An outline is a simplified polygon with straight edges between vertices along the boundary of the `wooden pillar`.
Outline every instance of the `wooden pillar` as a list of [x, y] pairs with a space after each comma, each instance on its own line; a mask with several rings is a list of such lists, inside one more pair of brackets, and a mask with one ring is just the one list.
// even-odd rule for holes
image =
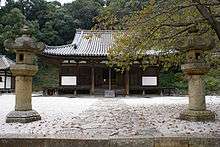
[[[62, 63], [60, 63], [59, 66], [59, 86], [62, 86], [62, 82], [61, 79], [62, 81], [61, 73], [62, 67]], [[48, 93], [47, 92], [47, 94], [48, 94]]]
[[92, 65], [91, 74], [91, 95], [94, 95], [95, 87], [95, 80], [94, 69], [94, 65]]
[[[76, 87], [79, 85], [80, 81], [79, 82], [80, 78], [80, 73], [79, 66], [79, 62], [77, 61], [76, 66], [77, 74], [76, 73], [77, 77], [76, 81], [77, 79], [76, 83]], [[75, 87], [74, 94], [75, 95], [77, 95], [77, 89]]]
[[126, 95], [129, 95], [129, 71], [127, 69], [125, 72], [125, 85]]
[[108, 76], [109, 80], [109, 90], [113, 89], [111, 87], [111, 68], [109, 68], [109, 78]]
[[77, 70], [77, 84], [80, 83], [80, 68], [79, 64], [81, 63], [77, 62], [77, 68], [76, 66]]
[[6, 91], [7, 86], [6, 88], [7, 80], [7, 71], [5, 69], [5, 75], [4, 79], [5, 77], [4, 82], [4, 88]]

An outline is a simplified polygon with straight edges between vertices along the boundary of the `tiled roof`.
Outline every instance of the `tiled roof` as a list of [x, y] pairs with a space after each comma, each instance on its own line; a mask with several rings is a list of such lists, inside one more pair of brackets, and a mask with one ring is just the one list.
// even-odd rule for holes
[[15, 62], [8, 58], [4, 55], [0, 55], [0, 69], [6, 69], [10, 67], [10, 66], [15, 64]]
[[[71, 44], [60, 46], [46, 46], [46, 47], [43, 52], [43, 55], [62, 56], [107, 56], [108, 51], [112, 46], [114, 42], [114, 38], [115, 33], [118, 33], [118, 31], [108, 30], [94, 30], [96, 31], [90, 30], [77, 30], [73, 41]], [[147, 52], [146, 50], [146, 55], [156, 55], [163, 54], [163, 52], [162, 51], [154, 50], [148, 50]]]
[[114, 31], [106, 30], [99, 31], [85, 30], [77, 30], [73, 41], [72, 44], [65, 45], [61, 46], [47, 46], [43, 52], [43, 54], [50, 55], [72, 56], [106, 56], [107, 54], [108, 49], [112, 46], [113, 42], [113, 37]]

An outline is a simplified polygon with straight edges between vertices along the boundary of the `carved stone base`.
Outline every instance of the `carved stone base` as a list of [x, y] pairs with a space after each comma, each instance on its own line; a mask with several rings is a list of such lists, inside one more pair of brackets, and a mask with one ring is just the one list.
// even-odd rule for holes
[[17, 123], [15, 122], [23, 123], [27, 123], [39, 120], [41, 120], [41, 116], [39, 115], [37, 111], [33, 110], [28, 110], [30, 111], [12, 111], [8, 114], [6, 119], [6, 123]]
[[214, 121], [215, 119], [215, 113], [209, 110], [200, 111], [186, 110], [186, 111], [180, 114], [180, 119], [184, 120], [195, 121]]

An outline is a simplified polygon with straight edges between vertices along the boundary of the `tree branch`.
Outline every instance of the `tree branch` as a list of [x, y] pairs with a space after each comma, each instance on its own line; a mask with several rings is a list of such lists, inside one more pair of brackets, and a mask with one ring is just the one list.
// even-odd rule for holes
[[201, 0], [191, 0], [199, 5], [196, 6], [197, 9], [200, 13], [209, 23], [215, 31], [220, 41], [220, 22], [217, 21], [213, 16], [207, 6], [203, 5], [200, 1]]
[[188, 31], [191, 27], [188, 27], [178, 32], [173, 35], [160, 38], [157, 39], [163, 40], [170, 39], [175, 37], [181, 34], [183, 34], [183, 33]]
[[[151, 20], [156, 18], [157, 17], [161, 15], [169, 14], [170, 15], [175, 14], [176, 12], [181, 10], [184, 9], [192, 7], [196, 7], [200, 5], [201, 5], [201, 4], [194, 2], [192, 4], [188, 5], [181, 5], [170, 8], [167, 10], [156, 13], [152, 12], [154, 13], [152, 17], [149, 18], [148, 15], [146, 21], [151, 21]], [[215, 6], [220, 5], [220, 3], [201, 3], [205, 6]], [[219, 1], [220, 1], [220, 0], [217, 0]]]
[[195, 24], [196, 23], [191, 22], [193, 23], [179, 23], [167, 24], [163, 24], [159, 26], [161, 27], [165, 27], [163, 26], [172, 27], [184, 27]]

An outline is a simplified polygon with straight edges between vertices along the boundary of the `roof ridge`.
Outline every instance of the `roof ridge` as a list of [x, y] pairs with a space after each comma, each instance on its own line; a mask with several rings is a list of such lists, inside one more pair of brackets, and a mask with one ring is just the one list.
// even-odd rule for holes
[[75, 45], [71, 43], [69, 44], [64, 45], [52, 46], [46, 45], [45, 49], [46, 48], [56, 48], [54, 47], [58, 48], [71, 46]]
[[[79, 45], [81, 43], [82, 38], [84, 34], [84, 30], [83, 30], [80, 32], [80, 35], [77, 41], [75, 41], [75, 36], [72, 43], [75, 46]], [[74, 41], [75, 41], [75, 42]]]
[[108, 30], [110, 29], [104, 30], [94, 30], [80, 29], [76, 29], [76, 33], [83, 31], [86, 32], [112, 32], [123, 31], [121, 30]]

